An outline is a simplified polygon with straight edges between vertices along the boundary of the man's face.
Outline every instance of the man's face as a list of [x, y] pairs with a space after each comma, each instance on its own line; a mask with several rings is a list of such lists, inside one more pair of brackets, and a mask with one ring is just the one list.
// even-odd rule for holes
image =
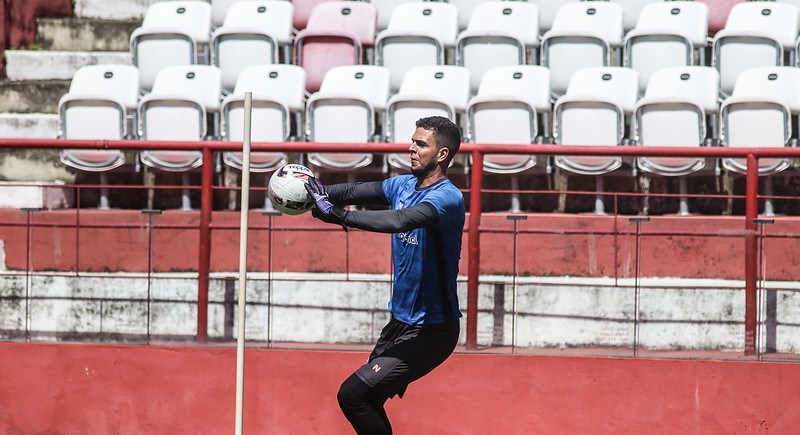
[[436, 168], [441, 158], [444, 158], [443, 151], [438, 149], [434, 132], [423, 128], [416, 128], [415, 132], [412, 137], [412, 142], [409, 149], [410, 153], [411, 173], [418, 176], [429, 173]]

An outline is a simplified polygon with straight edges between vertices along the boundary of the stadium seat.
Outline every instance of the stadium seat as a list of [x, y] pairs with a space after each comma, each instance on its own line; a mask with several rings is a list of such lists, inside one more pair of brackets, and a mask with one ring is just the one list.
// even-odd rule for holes
[[[725, 99], [720, 107], [721, 127], [721, 142], [723, 146], [734, 147], [785, 147], [791, 145], [793, 119], [800, 113], [800, 69], [793, 67], [763, 67], [746, 70], [739, 75], [731, 97]], [[761, 158], [759, 162], [759, 175], [768, 176], [782, 172], [790, 166], [790, 160], [786, 158]], [[722, 158], [722, 167], [736, 174], [746, 174], [747, 170], [746, 160], [739, 158]], [[766, 177], [766, 196], [772, 196], [772, 181], [770, 177]], [[765, 214], [774, 215], [771, 201], [766, 201]]]
[[[244, 136], [244, 101], [246, 92], [252, 92], [251, 121], [250, 137], [252, 142], [283, 142], [291, 140], [292, 124], [294, 119], [295, 129], [300, 124], [305, 106], [304, 100], [305, 88], [305, 72], [301, 67], [294, 65], [275, 64], [248, 67], [243, 70], [238, 79], [233, 93], [225, 97], [221, 106], [221, 113], [224, 141], [242, 141]], [[250, 170], [254, 172], [269, 172], [286, 163], [287, 155], [283, 152], [252, 152], [250, 158]], [[243, 157], [241, 152], [225, 152], [222, 159], [225, 164], [241, 171]]]
[[388, 27], [391, 16], [395, 8], [400, 5], [406, 3], [420, 2], [424, 0], [369, 0], [376, 8], [378, 12], [378, 19], [377, 30], [380, 31], [384, 30]]
[[[332, 68], [326, 75], [319, 91], [311, 95], [307, 101], [306, 114], [307, 136], [308, 140], [317, 142], [348, 143], [363, 143], [372, 141], [376, 131], [376, 120], [383, 115], [389, 95], [389, 71], [384, 67], [372, 65], [356, 65]], [[311, 164], [325, 169], [342, 171], [368, 166], [374, 158], [368, 153], [309, 153], [308, 160]]]
[[185, 0], [153, 3], [146, 11], [142, 25], [133, 31], [130, 38], [130, 49], [134, 66], [138, 67], [140, 74], [140, 93], [145, 93], [151, 90], [156, 76], [161, 69], [171, 66], [207, 63], [208, 42], [211, 29], [211, 6], [208, 2]]
[[[83, 67], [76, 71], [71, 82], [69, 92], [59, 100], [59, 111], [60, 137], [66, 139], [123, 139], [135, 137], [133, 130], [138, 97], [139, 81], [138, 70], [130, 65], [95, 65]], [[60, 152], [60, 159], [66, 165], [78, 170], [99, 173], [101, 186], [108, 184], [107, 171], [120, 167], [125, 163], [125, 154], [120, 150], [99, 150], [65, 149]], [[107, 188], [101, 188], [99, 208], [108, 210], [109, 202]]]
[[539, 44], [538, 9], [535, 5], [522, 2], [495, 2], [477, 4], [466, 30], [459, 33], [456, 44], [456, 52], [457, 64], [468, 68], [471, 72], [471, 88], [473, 93], [477, 91], [485, 71], [495, 66], [512, 65], [521, 65], [527, 63], [535, 63]]
[[222, 88], [224, 93], [230, 93], [236, 84], [239, 73], [248, 66], [280, 63], [279, 48], [292, 47], [292, 20], [293, 8], [290, 2], [283, 0], [255, 0], [235, 3], [230, 7], [223, 26], [215, 30], [211, 39], [212, 64], [219, 67], [222, 75]]
[[[581, 69], [575, 72], [565, 95], [559, 98], [554, 105], [554, 135], [555, 143], [561, 145], [583, 145], [614, 146], [623, 144], [627, 119], [634, 109], [638, 93], [638, 79], [636, 71], [625, 67], [594, 67]], [[621, 167], [622, 159], [617, 156], [554, 156], [554, 162], [559, 168], [572, 173], [596, 176], [596, 192], [603, 192], [603, 175], [612, 172]], [[595, 212], [599, 214], [605, 213], [602, 198], [598, 193], [595, 204]]]
[[[534, 4], [538, 7], [540, 19], [539, 26], [540, 32], [545, 33], [551, 29], [557, 12], [560, 7], [565, 4], [574, 3], [579, 0], [527, 0], [528, 3]], [[508, 1], [519, 1], [517, 0], [505, 0]]]
[[[686, 66], [660, 69], [654, 72], [648, 84], [645, 96], [637, 102], [632, 122], [638, 145], [665, 147], [696, 147], [708, 144], [710, 139], [715, 136], [713, 123], [709, 128], [708, 119], [716, 119], [718, 112], [718, 99], [719, 74], [714, 68], [705, 66]], [[679, 215], [689, 215], [687, 196], [687, 176], [700, 171], [707, 166], [706, 158], [688, 157], [640, 157], [636, 159], [637, 168], [645, 172], [661, 176], [678, 177], [680, 194]], [[713, 158], [708, 166], [716, 169]]]
[[[466, 108], [469, 141], [474, 143], [489, 144], [531, 144], [537, 140], [540, 114], [550, 113], [550, 99], [549, 71], [546, 67], [532, 65], [499, 66], [488, 70], [483, 77], [477, 95], [471, 98]], [[483, 166], [486, 173], [511, 174], [511, 187], [515, 192], [519, 187], [517, 174], [537, 165], [537, 156], [520, 154], [508, 155], [489, 154], [484, 157]], [[513, 192], [511, 200], [511, 212], [520, 212], [519, 193]]]
[[555, 17], [552, 28], [543, 35], [541, 45], [541, 64], [550, 68], [552, 93], [553, 99], [562, 96], [571, 82], [571, 77], [575, 71], [582, 68], [606, 66], [612, 65], [612, 51], [618, 51], [622, 44], [623, 30], [622, 6], [616, 3], [595, 1], [567, 3], [559, 8]]
[[797, 8], [791, 4], [771, 2], [747, 2], [734, 5], [724, 28], [717, 33], [713, 42], [714, 65], [720, 72], [720, 90], [722, 98], [730, 95], [740, 73], [746, 69], [764, 66], [784, 66], [784, 56], [792, 56], [800, 27]]
[[650, 76], [658, 69], [678, 66], [705, 65], [704, 55], [707, 42], [708, 24], [708, 8], [704, 3], [683, 1], [650, 3], [642, 9], [636, 27], [626, 34], [624, 65], [636, 70], [639, 75], [639, 93], [644, 94]]
[[312, 93], [318, 91], [326, 71], [336, 66], [369, 63], [370, 54], [375, 41], [377, 21], [377, 10], [371, 3], [352, 1], [338, 1], [319, 4], [312, 11], [305, 29], [297, 34], [295, 40], [295, 63], [303, 67], [307, 74], [307, 92]]
[[412, 67], [428, 65], [441, 65], [447, 62], [447, 52], [453, 49], [458, 32], [458, 12], [455, 6], [447, 3], [417, 2], [399, 5], [395, 7], [386, 30], [380, 32], [377, 37], [375, 51], [375, 64], [389, 68], [391, 76], [391, 92], [396, 93], [399, 89], [405, 75]]
[[[398, 93], [390, 97], [386, 111], [386, 130], [387, 142], [409, 143], [415, 129], [415, 124], [418, 119], [429, 116], [442, 116], [450, 119], [462, 126], [462, 130], [466, 131], [462, 119], [470, 94], [470, 71], [464, 67], [451, 65], [416, 66], [406, 73]], [[410, 163], [407, 154], [389, 154], [386, 161], [394, 167], [403, 170], [410, 170]]]
[[[215, 113], [219, 111], [221, 90], [221, 73], [217, 67], [206, 65], [189, 65], [164, 68], [156, 78], [152, 92], [142, 97], [139, 103], [140, 137], [146, 140], [179, 141], [199, 141], [205, 138], [207, 131], [207, 113]], [[174, 151], [148, 150], [140, 153], [140, 160], [145, 165], [162, 171], [183, 173], [184, 186], [189, 186], [188, 172], [202, 165], [202, 153], [198, 151]], [[188, 189], [184, 188], [181, 208], [185, 210], [191, 209]]]

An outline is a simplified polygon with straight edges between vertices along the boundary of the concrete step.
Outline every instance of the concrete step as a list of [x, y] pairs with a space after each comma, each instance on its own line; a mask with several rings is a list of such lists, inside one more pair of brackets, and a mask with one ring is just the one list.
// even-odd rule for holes
[[75, 15], [79, 17], [111, 19], [114, 20], [141, 19], [150, 5], [159, 0], [75, 0]]
[[76, 71], [83, 66], [99, 64], [132, 64], [130, 52], [55, 51], [45, 50], [7, 50], [5, 54], [6, 58], [6, 70], [8, 79], [13, 81], [30, 80], [70, 80]]
[[67, 51], [118, 51], [125, 52], [129, 50], [129, 38], [134, 29], [141, 25], [141, 20], [137, 19], [114, 20], [77, 17], [79, 18], [45, 18], [37, 20], [37, 42], [44, 50]]
[[2, 80], [0, 84], [0, 113], [47, 113], [52, 114], [57, 113], [59, 99], [69, 90], [70, 80], [30, 80], [18, 81]]
[[20, 138], [53, 139], [58, 137], [58, 118], [57, 114], [37, 113], [23, 114], [25, 113], [0, 113], [0, 137], [5, 138]]

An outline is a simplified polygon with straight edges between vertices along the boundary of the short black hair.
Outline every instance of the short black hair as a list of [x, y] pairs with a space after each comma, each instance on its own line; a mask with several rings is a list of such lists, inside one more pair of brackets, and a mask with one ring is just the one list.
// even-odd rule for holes
[[416, 122], [416, 127], [433, 131], [436, 139], [437, 146], [441, 147], [445, 147], [449, 149], [449, 157], [446, 163], [449, 163], [459, 150], [462, 138], [462, 132], [459, 126], [446, 117], [438, 116], [419, 118]]

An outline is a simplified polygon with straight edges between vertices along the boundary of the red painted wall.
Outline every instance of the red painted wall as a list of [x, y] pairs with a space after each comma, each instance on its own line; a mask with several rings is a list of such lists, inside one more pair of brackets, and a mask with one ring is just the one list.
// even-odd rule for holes
[[[635, 270], [635, 226], [624, 216], [530, 214], [526, 221], [518, 221], [518, 272], [522, 275], [547, 276], [602, 276], [633, 277]], [[96, 210], [36, 212], [31, 217], [31, 264], [33, 270], [92, 271], [147, 271], [147, 216], [132, 210], [100, 211]], [[654, 216], [649, 223], [642, 224], [640, 271], [643, 277], [670, 277], [744, 279], [744, 218], [735, 216]], [[323, 272], [390, 273], [390, 236], [355, 230], [345, 233], [340, 228], [321, 223], [306, 215], [273, 217], [273, 242], [272, 270], [278, 272]], [[160, 272], [197, 270], [199, 213], [172, 210], [153, 218], [153, 269]], [[766, 230], [767, 278], [777, 280], [800, 280], [800, 250], [796, 241], [800, 236], [800, 216], [779, 216]], [[503, 213], [482, 215], [481, 274], [511, 274], [513, 265], [513, 225]], [[218, 211], [212, 214], [211, 271], [238, 271], [239, 212]], [[24, 270], [26, 263], [25, 214], [18, 210], [0, 210], [0, 240], [4, 241], [8, 269]], [[256, 211], [250, 215], [248, 266], [252, 271], [268, 271], [269, 254], [267, 228], [269, 220]], [[465, 233], [460, 271], [466, 275], [468, 237]], [[79, 234], [74, 227], [79, 220], [81, 227]]]
[[[386, 406], [397, 434], [651, 434], [795, 434], [800, 424], [800, 364], [775, 362], [664, 360], [476, 354], [458, 353], [431, 374], [412, 385], [404, 399], [391, 399]], [[233, 432], [235, 403], [235, 349], [215, 347], [155, 347], [55, 344], [0, 343], [0, 433], [9, 434], [216, 434]], [[339, 413], [335, 397], [340, 381], [365, 359], [366, 353], [356, 352], [249, 349], [246, 362], [245, 434], [351, 434], [348, 424]]]

